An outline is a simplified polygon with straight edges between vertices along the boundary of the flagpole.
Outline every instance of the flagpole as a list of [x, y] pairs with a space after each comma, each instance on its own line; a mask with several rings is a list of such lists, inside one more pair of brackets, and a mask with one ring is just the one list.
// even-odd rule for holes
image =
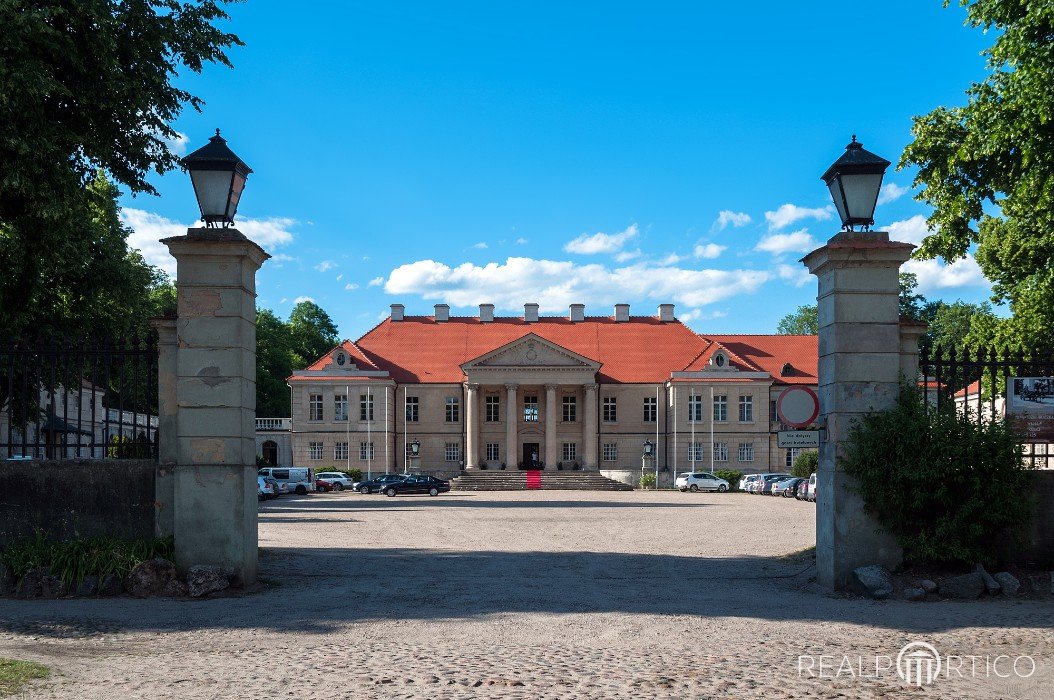
[[696, 404], [694, 400], [694, 386], [690, 386], [689, 419], [691, 427], [691, 451], [690, 468], [693, 473], [695, 472], [695, 464], [697, 456], [696, 451], [695, 425], [696, 421], [696, 414], [695, 410]]
[[369, 385], [367, 388], [366, 401], [367, 431], [367, 448], [366, 452], [367, 462], [367, 476], [368, 480], [372, 480], [372, 458], [371, 428], [372, 408], [372, 398]]
[[351, 452], [350, 431], [350, 384], [346, 388], [345, 402], [346, 440], [346, 454], [347, 472], [350, 473], [351, 469], [351, 463], [350, 456]]
[[[711, 416], [710, 427], [711, 449], [711, 474], [714, 474], [715, 462], [715, 457], [714, 453], [715, 449], [714, 436], [714, 390], [712, 385], [710, 389], [711, 399]], [[727, 402], [726, 404], [726, 412], [727, 410]]]
[[390, 456], [389, 433], [389, 396], [387, 391], [387, 387], [385, 387], [385, 474], [389, 473]]

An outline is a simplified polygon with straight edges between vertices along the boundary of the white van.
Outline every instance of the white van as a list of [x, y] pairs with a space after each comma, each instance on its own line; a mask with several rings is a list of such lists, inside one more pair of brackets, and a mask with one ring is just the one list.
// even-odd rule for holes
[[281, 484], [286, 484], [290, 492], [302, 495], [316, 490], [314, 468], [277, 468], [269, 467], [259, 469], [258, 475], [273, 478]]

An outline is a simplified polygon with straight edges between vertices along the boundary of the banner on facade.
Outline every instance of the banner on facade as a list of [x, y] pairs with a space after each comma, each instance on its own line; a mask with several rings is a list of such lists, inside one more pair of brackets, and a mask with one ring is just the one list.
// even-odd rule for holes
[[1054, 377], [1012, 377], [1007, 379], [1007, 414], [1011, 417], [1026, 443], [1054, 443]]

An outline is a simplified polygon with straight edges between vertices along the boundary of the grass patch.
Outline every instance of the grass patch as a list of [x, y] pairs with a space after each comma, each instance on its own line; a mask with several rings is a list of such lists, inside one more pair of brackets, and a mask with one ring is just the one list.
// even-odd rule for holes
[[47, 678], [50, 673], [46, 666], [32, 662], [0, 658], [0, 696], [9, 696], [20, 692], [30, 681]]
[[43, 531], [37, 531], [34, 536], [11, 543], [0, 551], [0, 560], [16, 578], [20, 578], [33, 569], [46, 569], [63, 580], [68, 586], [73, 586], [89, 575], [95, 575], [101, 579], [110, 574], [124, 578], [138, 563], [156, 558], [173, 559], [173, 538], [134, 540], [105, 536], [58, 541], [50, 539]]

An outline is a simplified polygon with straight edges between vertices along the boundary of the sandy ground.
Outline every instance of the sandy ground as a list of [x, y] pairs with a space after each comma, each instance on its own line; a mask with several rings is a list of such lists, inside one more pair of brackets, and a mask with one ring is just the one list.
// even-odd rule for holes
[[[816, 594], [808, 558], [787, 556], [813, 543], [814, 506], [792, 500], [734, 494], [523, 492], [390, 498], [346, 493], [284, 498], [262, 506], [260, 520], [262, 591], [212, 600], [113, 600], [0, 601], [0, 656], [41, 661], [56, 673], [24, 697], [81, 699], [198, 698], [829, 698], [1054, 698], [1054, 601], [875, 602]], [[993, 666], [982, 657], [918, 690], [885, 669], [875, 679], [875, 656], [894, 657], [904, 643], [926, 640], [946, 655], [987, 657], [1031, 655], [1038, 666], [1029, 679], [1016, 678], [1006, 659]], [[825, 658], [823, 680], [798, 671], [801, 654]]]

